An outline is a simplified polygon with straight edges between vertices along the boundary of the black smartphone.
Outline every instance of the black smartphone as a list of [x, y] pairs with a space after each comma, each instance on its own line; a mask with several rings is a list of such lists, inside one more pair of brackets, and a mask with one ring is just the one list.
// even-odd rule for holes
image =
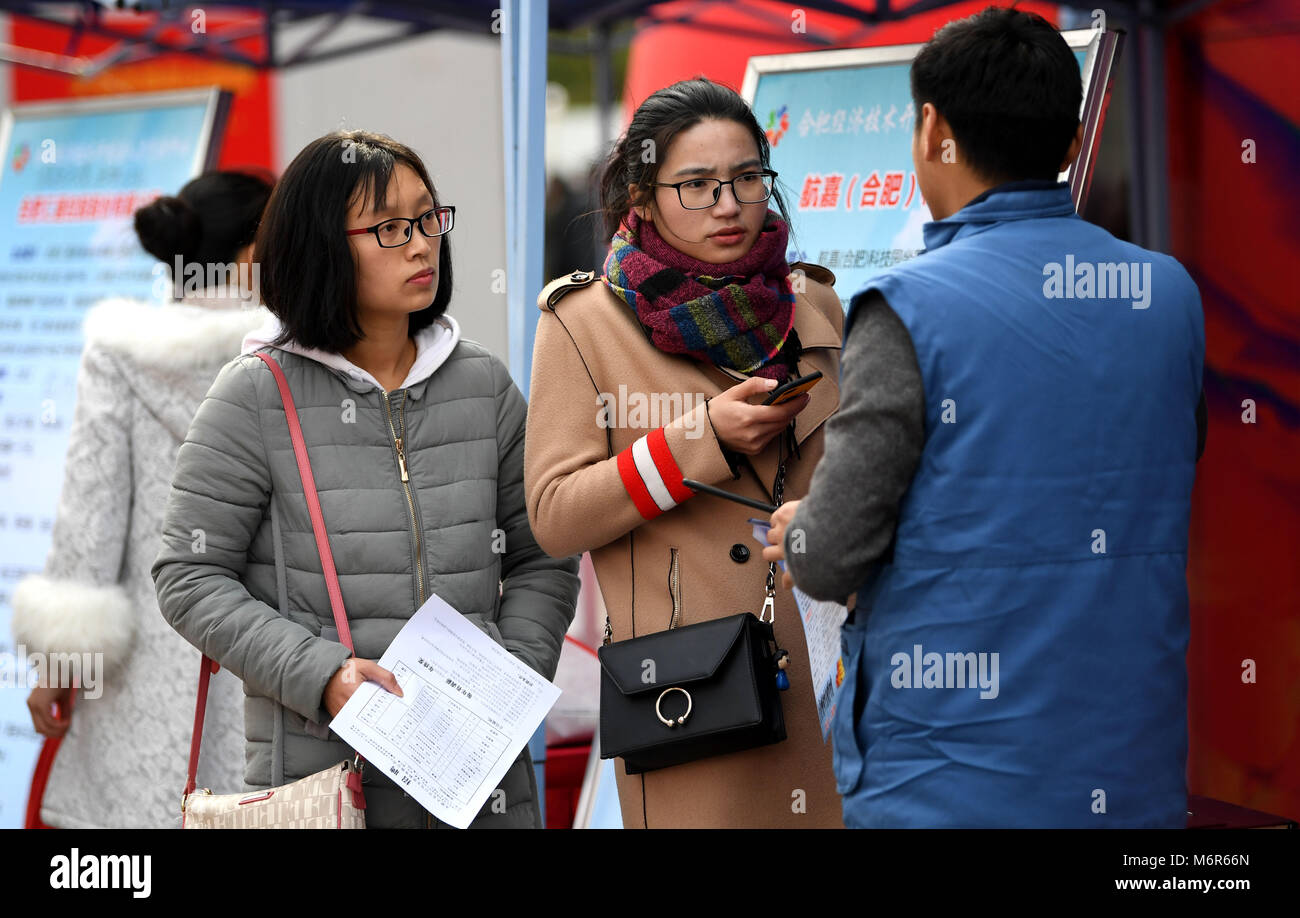
[[823, 375], [822, 371], [814, 371], [813, 373], [788, 381], [778, 386], [770, 392], [761, 404], [766, 406], [771, 405], [778, 405], [790, 400], [810, 390], [822, 379]]

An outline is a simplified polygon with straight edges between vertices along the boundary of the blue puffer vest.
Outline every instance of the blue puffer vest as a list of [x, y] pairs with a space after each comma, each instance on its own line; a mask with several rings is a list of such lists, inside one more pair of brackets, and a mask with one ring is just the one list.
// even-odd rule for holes
[[1205, 336], [1199, 294], [1188, 274], [1173, 258], [1126, 243], [1076, 216], [1066, 185], [1040, 182], [999, 186], [925, 230], [926, 253], [873, 279], [851, 304], [845, 334], [866, 291], [879, 290], [911, 333], [925, 388], [925, 444], [914, 480], [901, 505], [893, 555], [860, 586], [856, 617], [843, 631], [845, 678], [834, 725], [836, 771], [847, 825], [870, 827], [929, 826], [1181, 827], [1185, 820], [1188, 606], [1185, 570]]

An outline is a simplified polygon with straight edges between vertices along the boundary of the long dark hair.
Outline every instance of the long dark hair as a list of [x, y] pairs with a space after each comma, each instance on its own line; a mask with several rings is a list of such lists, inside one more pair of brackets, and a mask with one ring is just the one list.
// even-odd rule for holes
[[[629, 195], [628, 186], [633, 185], [647, 193], [657, 178], [661, 159], [675, 136], [705, 120], [731, 120], [746, 128], [755, 139], [763, 169], [770, 168], [770, 149], [767, 137], [747, 103], [732, 89], [703, 77], [673, 83], [653, 93], [637, 109], [626, 132], [616, 143], [606, 161], [600, 180], [600, 208], [607, 238], [613, 235], [635, 201]], [[771, 199], [783, 218], [789, 223], [787, 208], [778, 188], [774, 187]]]
[[[289, 165], [276, 186], [257, 235], [255, 257], [260, 264], [261, 294], [268, 308], [284, 326], [278, 344], [292, 338], [304, 346], [339, 353], [355, 345], [364, 335], [359, 323], [354, 258], [345, 233], [347, 213], [352, 204], [385, 206], [394, 170], [400, 163], [411, 167], [428, 189], [438, 207], [442, 203], [422, 159], [410, 148], [385, 135], [359, 130], [332, 132], [308, 144]], [[430, 305], [409, 315], [408, 332], [412, 335], [427, 327], [445, 312], [451, 297], [453, 281], [449, 236], [441, 237], [438, 287]]]
[[134, 227], [143, 249], [166, 264], [169, 272], [174, 272], [175, 259], [179, 256], [183, 264], [228, 264], [234, 262], [240, 249], [253, 242], [264, 209], [272, 189], [272, 181], [260, 175], [234, 171], [212, 171], [191, 180], [174, 195], [161, 196], [134, 213]]

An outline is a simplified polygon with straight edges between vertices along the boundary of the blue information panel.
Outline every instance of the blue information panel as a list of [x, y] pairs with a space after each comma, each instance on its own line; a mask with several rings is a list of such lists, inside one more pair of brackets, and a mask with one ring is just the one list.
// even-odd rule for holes
[[21, 826], [38, 742], [25, 705], [28, 692], [27, 655], [11, 641], [9, 598], [21, 577], [43, 569], [62, 480], [63, 459], [73, 412], [85, 309], [103, 297], [120, 296], [159, 301], [170, 289], [155, 260], [141, 249], [133, 230], [133, 212], [160, 194], [172, 194], [202, 170], [207, 158], [219, 101], [217, 90], [114, 97], [82, 102], [21, 106], [4, 112], [0, 127], [0, 828]]
[[[788, 258], [821, 264], [836, 273], [836, 288], [843, 305], [871, 276], [900, 261], [916, 256], [923, 249], [922, 226], [932, 218], [918, 186], [910, 151], [916, 115], [909, 86], [910, 64], [921, 44], [874, 48], [824, 51], [751, 58], [742, 92], [768, 136], [773, 164], [793, 222]], [[1085, 82], [1085, 147], [1090, 150], [1100, 114], [1087, 96], [1090, 82], [1101, 91], [1107, 82], [1088, 80], [1101, 59], [1109, 69], [1110, 57], [1097, 54], [1102, 32], [1086, 30], [1062, 33], [1077, 55]]]

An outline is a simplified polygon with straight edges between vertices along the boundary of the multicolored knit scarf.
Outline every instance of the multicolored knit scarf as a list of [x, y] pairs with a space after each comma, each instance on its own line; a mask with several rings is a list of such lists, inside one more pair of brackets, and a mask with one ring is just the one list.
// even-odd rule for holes
[[666, 353], [683, 354], [730, 369], [785, 381], [789, 376], [795, 353], [774, 361], [793, 332], [794, 298], [788, 278], [790, 269], [785, 257], [789, 226], [771, 210], [756, 242], [745, 256], [731, 263], [715, 264], [699, 261], [678, 251], [662, 239], [651, 222], [644, 221], [631, 211], [613, 238], [604, 267], [604, 282], [633, 309], [655, 346]]

